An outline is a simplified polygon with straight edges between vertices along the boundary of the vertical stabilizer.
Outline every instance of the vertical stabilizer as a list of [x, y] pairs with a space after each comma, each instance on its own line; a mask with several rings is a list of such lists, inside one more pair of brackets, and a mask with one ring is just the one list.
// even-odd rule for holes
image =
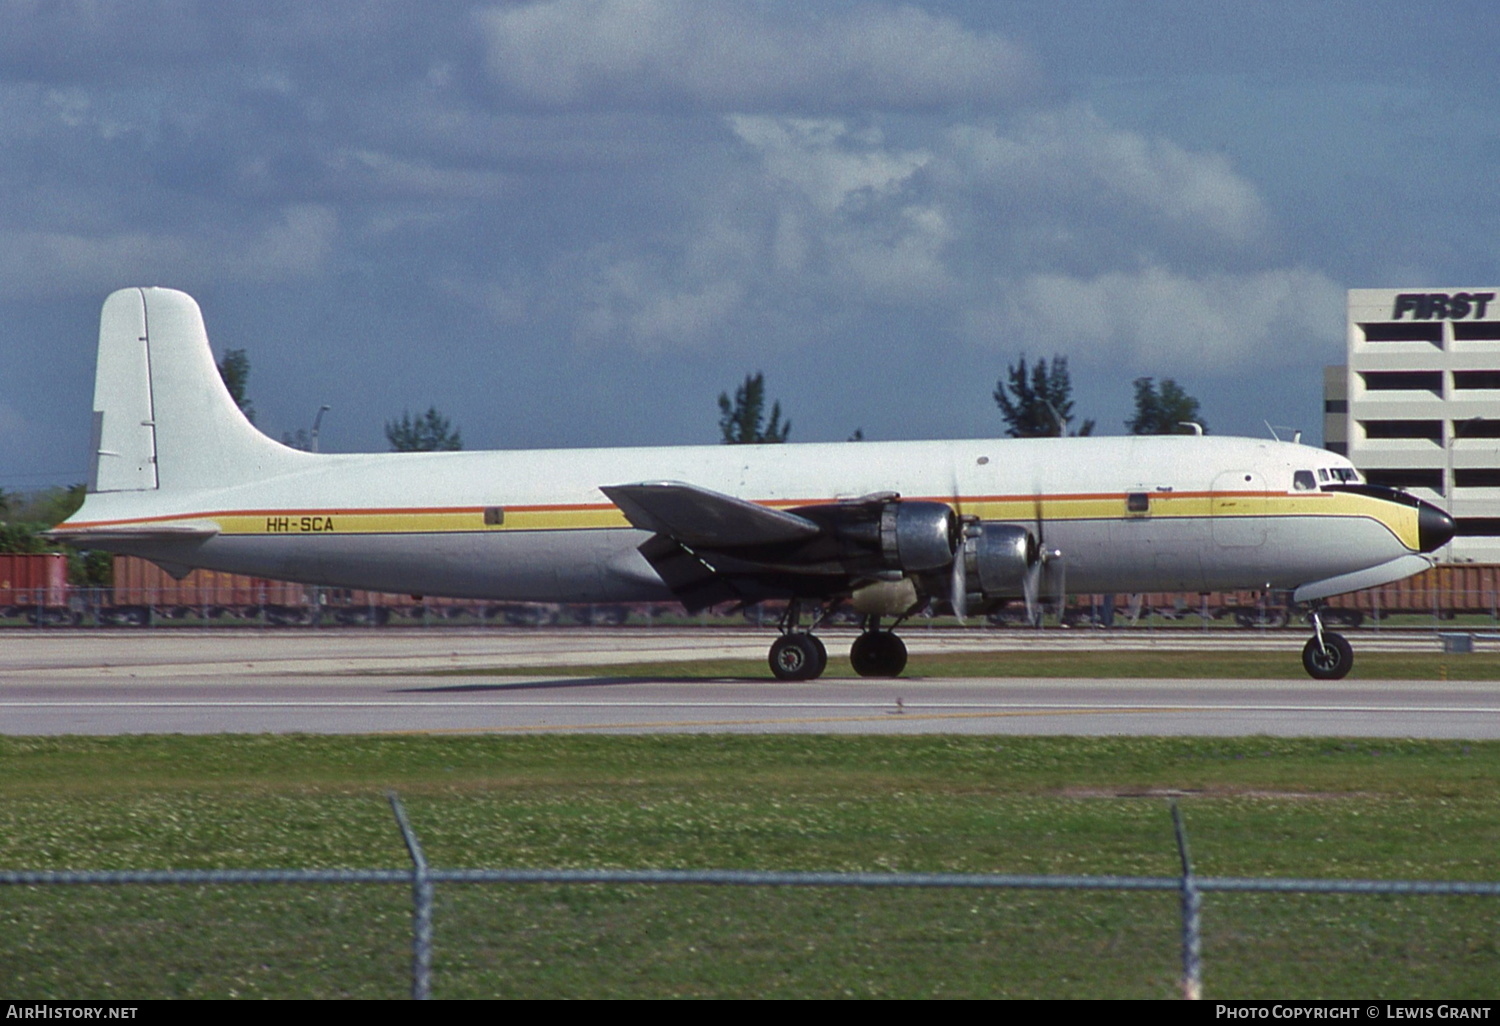
[[89, 487], [90, 492], [149, 490], [157, 488], [156, 450], [144, 302], [139, 288], [117, 291], [108, 297], [102, 311], [96, 370], [92, 433], [92, 457]]
[[200, 310], [194, 300], [182, 292], [158, 288], [132, 288], [112, 293], [103, 307], [95, 392], [92, 491], [151, 490], [173, 491], [225, 487], [291, 470], [309, 457], [265, 437], [244, 417], [225, 387], [210, 349]]

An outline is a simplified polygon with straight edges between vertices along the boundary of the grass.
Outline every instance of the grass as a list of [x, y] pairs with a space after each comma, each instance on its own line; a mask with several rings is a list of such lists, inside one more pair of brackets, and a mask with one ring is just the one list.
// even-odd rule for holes
[[[409, 863], [382, 794], [399, 791], [434, 866], [574, 866], [1174, 874], [1177, 858], [1164, 793], [1179, 794], [1200, 874], [1500, 880], [1500, 743], [1261, 739], [719, 736], [637, 737], [216, 737], [0, 738], [0, 866], [15, 868], [399, 867]], [[1178, 971], [1176, 895], [447, 885], [438, 889], [434, 994], [439, 997], [892, 996], [1167, 997]], [[19, 997], [400, 997], [407, 987], [409, 892], [405, 887], [327, 885], [304, 887], [0, 888], [0, 992]], [[1205, 983], [1208, 997], [1494, 997], [1500, 989], [1500, 909], [1495, 900], [1206, 896]]]

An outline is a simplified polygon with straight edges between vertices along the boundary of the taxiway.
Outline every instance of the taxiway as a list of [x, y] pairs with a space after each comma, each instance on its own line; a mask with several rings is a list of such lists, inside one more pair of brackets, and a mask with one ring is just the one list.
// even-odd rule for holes
[[[924, 733], [1135, 735], [1233, 735], [1500, 738], [1500, 685], [1487, 682], [1317, 682], [1299, 677], [1270, 681], [995, 677], [950, 679], [912, 677], [883, 681], [830, 678], [794, 685], [766, 679], [624, 678], [589, 672], [588, 667], [631, 661], [671, 662], [708, 658], [764, 659], [766, 632], [710, 629], [592, 630], [544, 630], [7, 631], [0, 635], [0, 732], [18, 735], [157, 733], [569, 732]], [[994, 651], [997, 661], [1022, 664], [1028, 650], [1105, 645], [1166, 651], [1209, 647], [1285, 649], [1291, 674], [1303, 637], [1300, 632], [1062, 632], [913, 630], [904, 635], [913, 651]], [[1437, 649], [1432, 635], [1361, 635], [1358, 647]]]

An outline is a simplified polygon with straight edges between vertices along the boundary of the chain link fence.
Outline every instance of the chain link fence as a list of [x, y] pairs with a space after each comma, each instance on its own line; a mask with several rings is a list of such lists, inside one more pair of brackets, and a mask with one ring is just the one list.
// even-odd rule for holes
[[1180, 895], [1181, 996], [1192, 1000], [1202, 995], [1201, 918], [1204, 894], [1223, 893], [1500, 897], [1500, 882], [1470, 881], [1202, 877], [1194, 873], [1183, 815], [1174, 800], [1170, 806], [1180, 867], [1179, 876], [1052, 875], [764, 871], [737, 870], [444, 869], [430, 866], [398, 795], [389, 794], [390, 805], [411, 860], [410, 868], [330, 870], [269, 869], [253, 870], [140, 870], [134, 871], [0, 870], [0, 886], [99, 886], [285, 884], [407, 884], [412, 888], [410, 996], [419, 1000], [431, 998], [434, 898], [437, 885], [524, 885], [533, 884], [841, 888], [879, 889], [892, 888], [990, 889], [1061, 891], [1175, 892]]

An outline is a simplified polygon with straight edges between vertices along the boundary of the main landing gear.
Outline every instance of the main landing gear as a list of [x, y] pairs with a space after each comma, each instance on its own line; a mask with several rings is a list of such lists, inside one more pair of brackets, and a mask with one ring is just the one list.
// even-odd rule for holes
[[1336, 680], [1344, 678], [1351, 669], [1353, 661], [1353, 650], [1349, 642], [1339, 633], [1324, 630], [1320, 614], [1315, 610], [1309, 617], [1314, 629], [1314, 635], [1304, 647], [1302, 657], [1304, 668], [1311, 677], [1321, 680]]
[[850, 658], [852, 666], [859, 675], [867, 677], [898, 677], [906, 666], [908, 655], [904, 642], [890, 630], [879, 630], [878, 619], [872, 617], [867, 622], [865, 631], [856, 638], [851, 647]]
[[[783, 632], [771, 645], [768, 661], [773, 674], [778, 680], [799, 681], [816, 679], [826, 669], [828, 657], [823, 641], [811, 632], [823, 623], [821, 618], [806, 631], [799, 629], [800, 606], [794, 599], [778, 627]], [[853, 642], [850, 652], [851, 663], [858, 674], [867, 677], [896, 677], [904, 670], [908, 657], [905, 643], [890, 630], [880, 630], [878, 617], [866, 617], [864, 630]]]
[[777, 638], [770, 648], [769, 663], [774, 676], [779, 680], [798, 681], [814, 679], [821, 675], [826, 667], [828, 656], [823, 642], [810, 632], [792, 631]]

